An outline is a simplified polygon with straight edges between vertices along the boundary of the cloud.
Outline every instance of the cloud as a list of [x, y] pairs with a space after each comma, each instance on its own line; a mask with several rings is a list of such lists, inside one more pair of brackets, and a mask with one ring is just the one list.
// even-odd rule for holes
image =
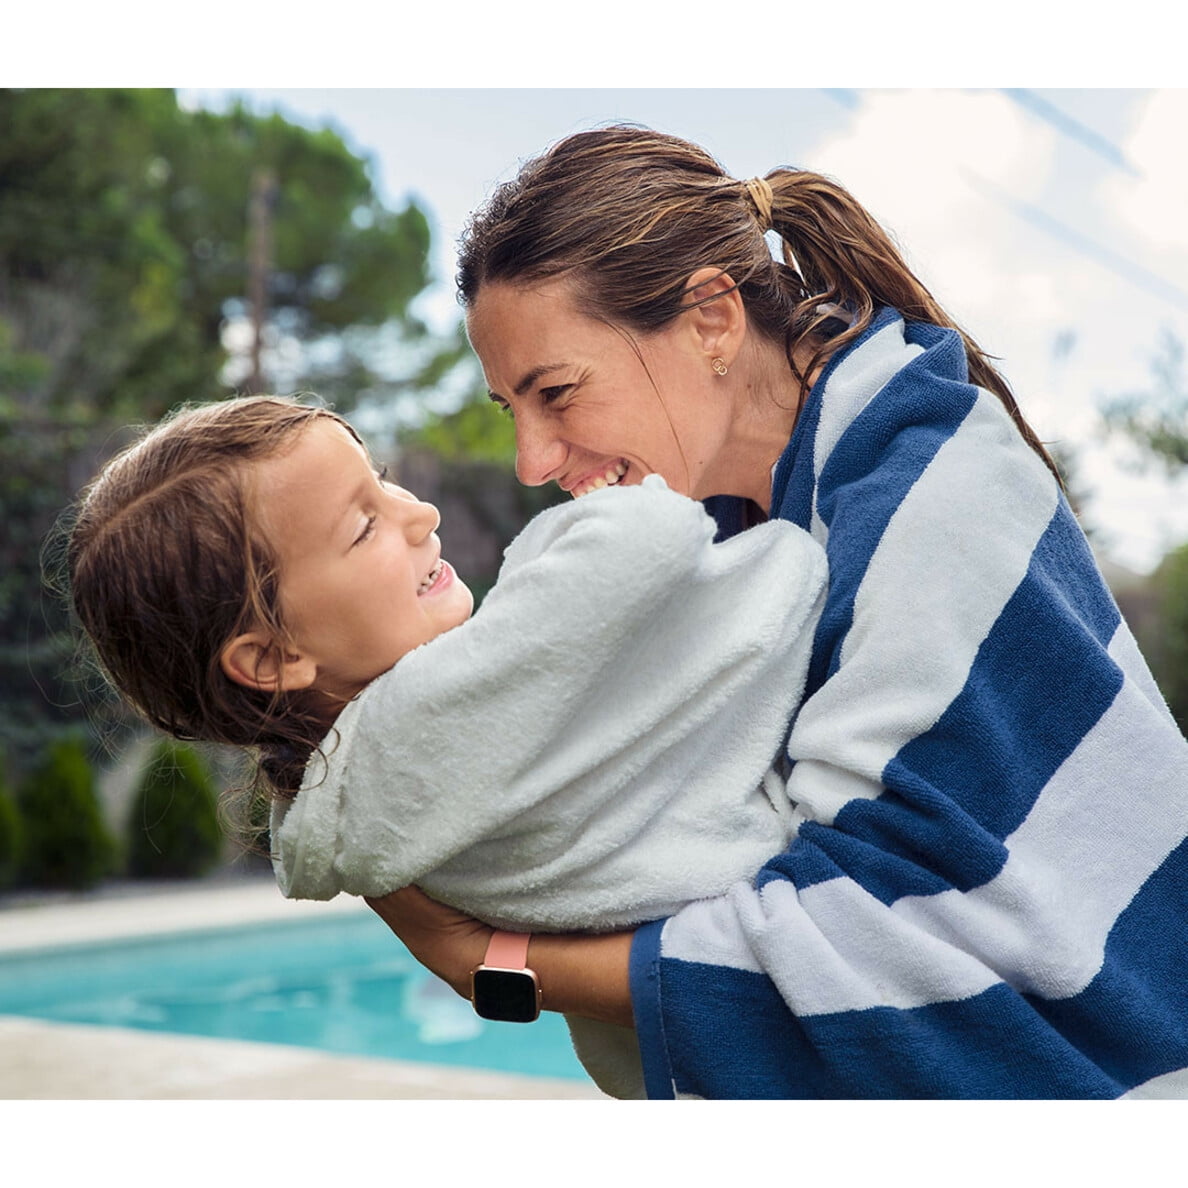
[[1101, 160], [998, 91], [863, 91], [847, 125], [804, 156], [807, 166], [838, 179], [897, 239], [909, 264], [949, 313], [1001, 362], [1027, 416], [1045, 440], [1061, 442], [1078, 452], [1082, 480], [1092, 489], [1091, 517], [1105, 527], [1116, 558], [1135, 569], [1150, 570], [1169, 543], [1188, 534], [1188, 513], [1163, 481], [1124, 473], [1116, 444], [1103, 444], [1098, 401], [1141, 385], [1160, 324], [1184, 323], [1173, 303], [1127, 278], [1104, 257], [1110, 252], [1188, 289], [1178, 264], [1188, 246], [1188, 174], [1177, 151], [1188, 123], [1188, 92], [1154, 92], [1139, 106], [1122, 150], [1141, 175], [1136, 178]]
[[1010, 212], [977, 187], [975, 179], [988, 179], [1004, 191], [1026, 199], [1040, 195], [1050, 172], [1055, 132], [1033, 120], [1000, 92], [914, 90], [865, 93], [847, 131], [822, 143], [809, 157], [813, 168], [836, 177], [893, 233], [913, 268], [940, 299], [974, 313], [995, 308], [1010, 292], [1012, 305], [1038, 299], [1037, 311], [1051, 317], [1057, 314], [1041, 282], [1033, 281], [1019, 293], [1018, 224]]
[[1149, 96], [1124, 146], [1125, 155], [1139, 173], [1137, 180], [1114, 175], [1107, 184], [1106, 193], [1131, 231], [1153, 249], [1172, 249], [1175, 254], [1172, 260], [1163, 260], [1163, 271], [1170, 274], [1169, 265], [1180, 268], [1179, 276], [1169, 275], [1169, 279], [1184, 284], [1184, 268], [1188, 261], [1188, 170], [1183, 151], [1188, 119], [1188, 90], [1155, 91]]

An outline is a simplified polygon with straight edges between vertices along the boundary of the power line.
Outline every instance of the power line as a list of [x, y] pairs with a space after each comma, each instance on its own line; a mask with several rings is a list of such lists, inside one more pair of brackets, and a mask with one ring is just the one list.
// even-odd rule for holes
[[1188, 309], [1188, 291], [1098, 243], [1088, 236], [1071, 228], [1039, 207], [1014, 197], [972, 170], [962, 167], [961, 172], [971, 186], [986, 196], [1011, 210], [1016, 215], [1150, 294], [1184, 309]]
[[849, 110], [855, 110], [861, 106], [861, 100], [859, 90], [844, 88], [820, 88], [823, 94]]
[[1103, 135], [1072, 117], [1031, 90], [1003, 88], [1001, 92], [1017, 104], [1051, 125], [1067, 137], [1081, 144], [1108, 161], [1114, 166], [1135, 177], [1142, 177], [1142, 172], [1132, 164], [1120, 148]]
[[[1149, 294], [1183, 309], [1188, 309], [1188, 293], [1185, 289], [1076, 230], [1042, 208], [1014, 197], [984, 177], [967, 168], [959, 169], [969, 185], [991, 200], [1010, 209], [1015, 215]], [[1109, 161], [1111, 165], [1136, 178], [1143, 176], [1121, 149], [1106, 137], [1076, 120], [1031, 90], [1003, 88], [1001, 93], [1059, 131]], [[852, 110], [861, 106], [861, 93], [851, 89], [822, 89], [823, 93], [842, 106]]]

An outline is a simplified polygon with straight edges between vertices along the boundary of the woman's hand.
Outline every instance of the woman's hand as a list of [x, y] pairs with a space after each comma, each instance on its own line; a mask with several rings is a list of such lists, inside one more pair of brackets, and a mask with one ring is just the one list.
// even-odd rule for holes
[[[630, 1027], [634, 1026], [628, 972], [633, 932], [596, 935], [560, 935], [534, 934], [529, 947], [528, 964], [537, 974], [541, 984], [543, 1008]], [[472, 970], [482, 963], [493, 928], [435, 901], [412, 885], [384, 896], [365, 900], [420, 962], [464, 997], [470, 997]]]
[[433, 900], [415, 886], [408, 886], [378, 898], [366, 898], [365, 902], [377, 913], [420, 963], [451, 986], [461, 996], [469, 998], [471, 970], [481, 964], [493, 929], [477, 920]]

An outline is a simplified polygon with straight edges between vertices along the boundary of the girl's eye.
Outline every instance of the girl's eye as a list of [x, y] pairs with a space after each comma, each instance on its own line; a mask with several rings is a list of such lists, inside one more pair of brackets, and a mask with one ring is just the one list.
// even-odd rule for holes
[[374, 512], [368, 516], [364, 527], [362, 531], [352, 544], [352, 548], [364, 542], [373, 535], [377, 517]]
[[388, 471], [388, 467], [386, 464], [377, 469], [377, 480], [382, 483], [387, 479]]
[[561, 398], [572, 389], [573, 385], [568, 384], [564, 385], [553, 386], [541, 389], [541, 395], [542, 399], [545, 404], [550, 404]]

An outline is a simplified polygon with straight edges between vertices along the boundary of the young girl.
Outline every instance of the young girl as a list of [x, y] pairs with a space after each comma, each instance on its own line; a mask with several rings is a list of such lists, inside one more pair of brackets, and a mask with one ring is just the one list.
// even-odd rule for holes
[[[68, 563], [74, 607], [111, 680], [150, 723], [175, 736], [258, 748], [265, 782], [275, 794], [271, 840], [278, 883], [289, 897], [329, 898], [341, 891], [372, 897], [415, 882], [434, 897], [502, 928], [537, 931], [613, 929], [653, 919], [752, 876], [791, 836], [794, 813], [778, 771], [778, 755], [803, 689], [811, 631], [827, 579], [823, 552], [802, 530], [777, 521], [718, 545], [702, 505], [669, 491], [658, 475], [621, 487], [617, 475], [592, 476], [575, 502], [539, 515], [508, 548], [497, 584], [473, 620], [471, 594], [440, 554], [437, 510], [383, 479], [348, 424], [327, 410], [262, 396], [180, 412], [110, 463], [86, 493], [71, 536]], [[579, 1054], [607, 1091], [632, 1096], [642, 1091], [631, 1033], [571, 1018]]]

